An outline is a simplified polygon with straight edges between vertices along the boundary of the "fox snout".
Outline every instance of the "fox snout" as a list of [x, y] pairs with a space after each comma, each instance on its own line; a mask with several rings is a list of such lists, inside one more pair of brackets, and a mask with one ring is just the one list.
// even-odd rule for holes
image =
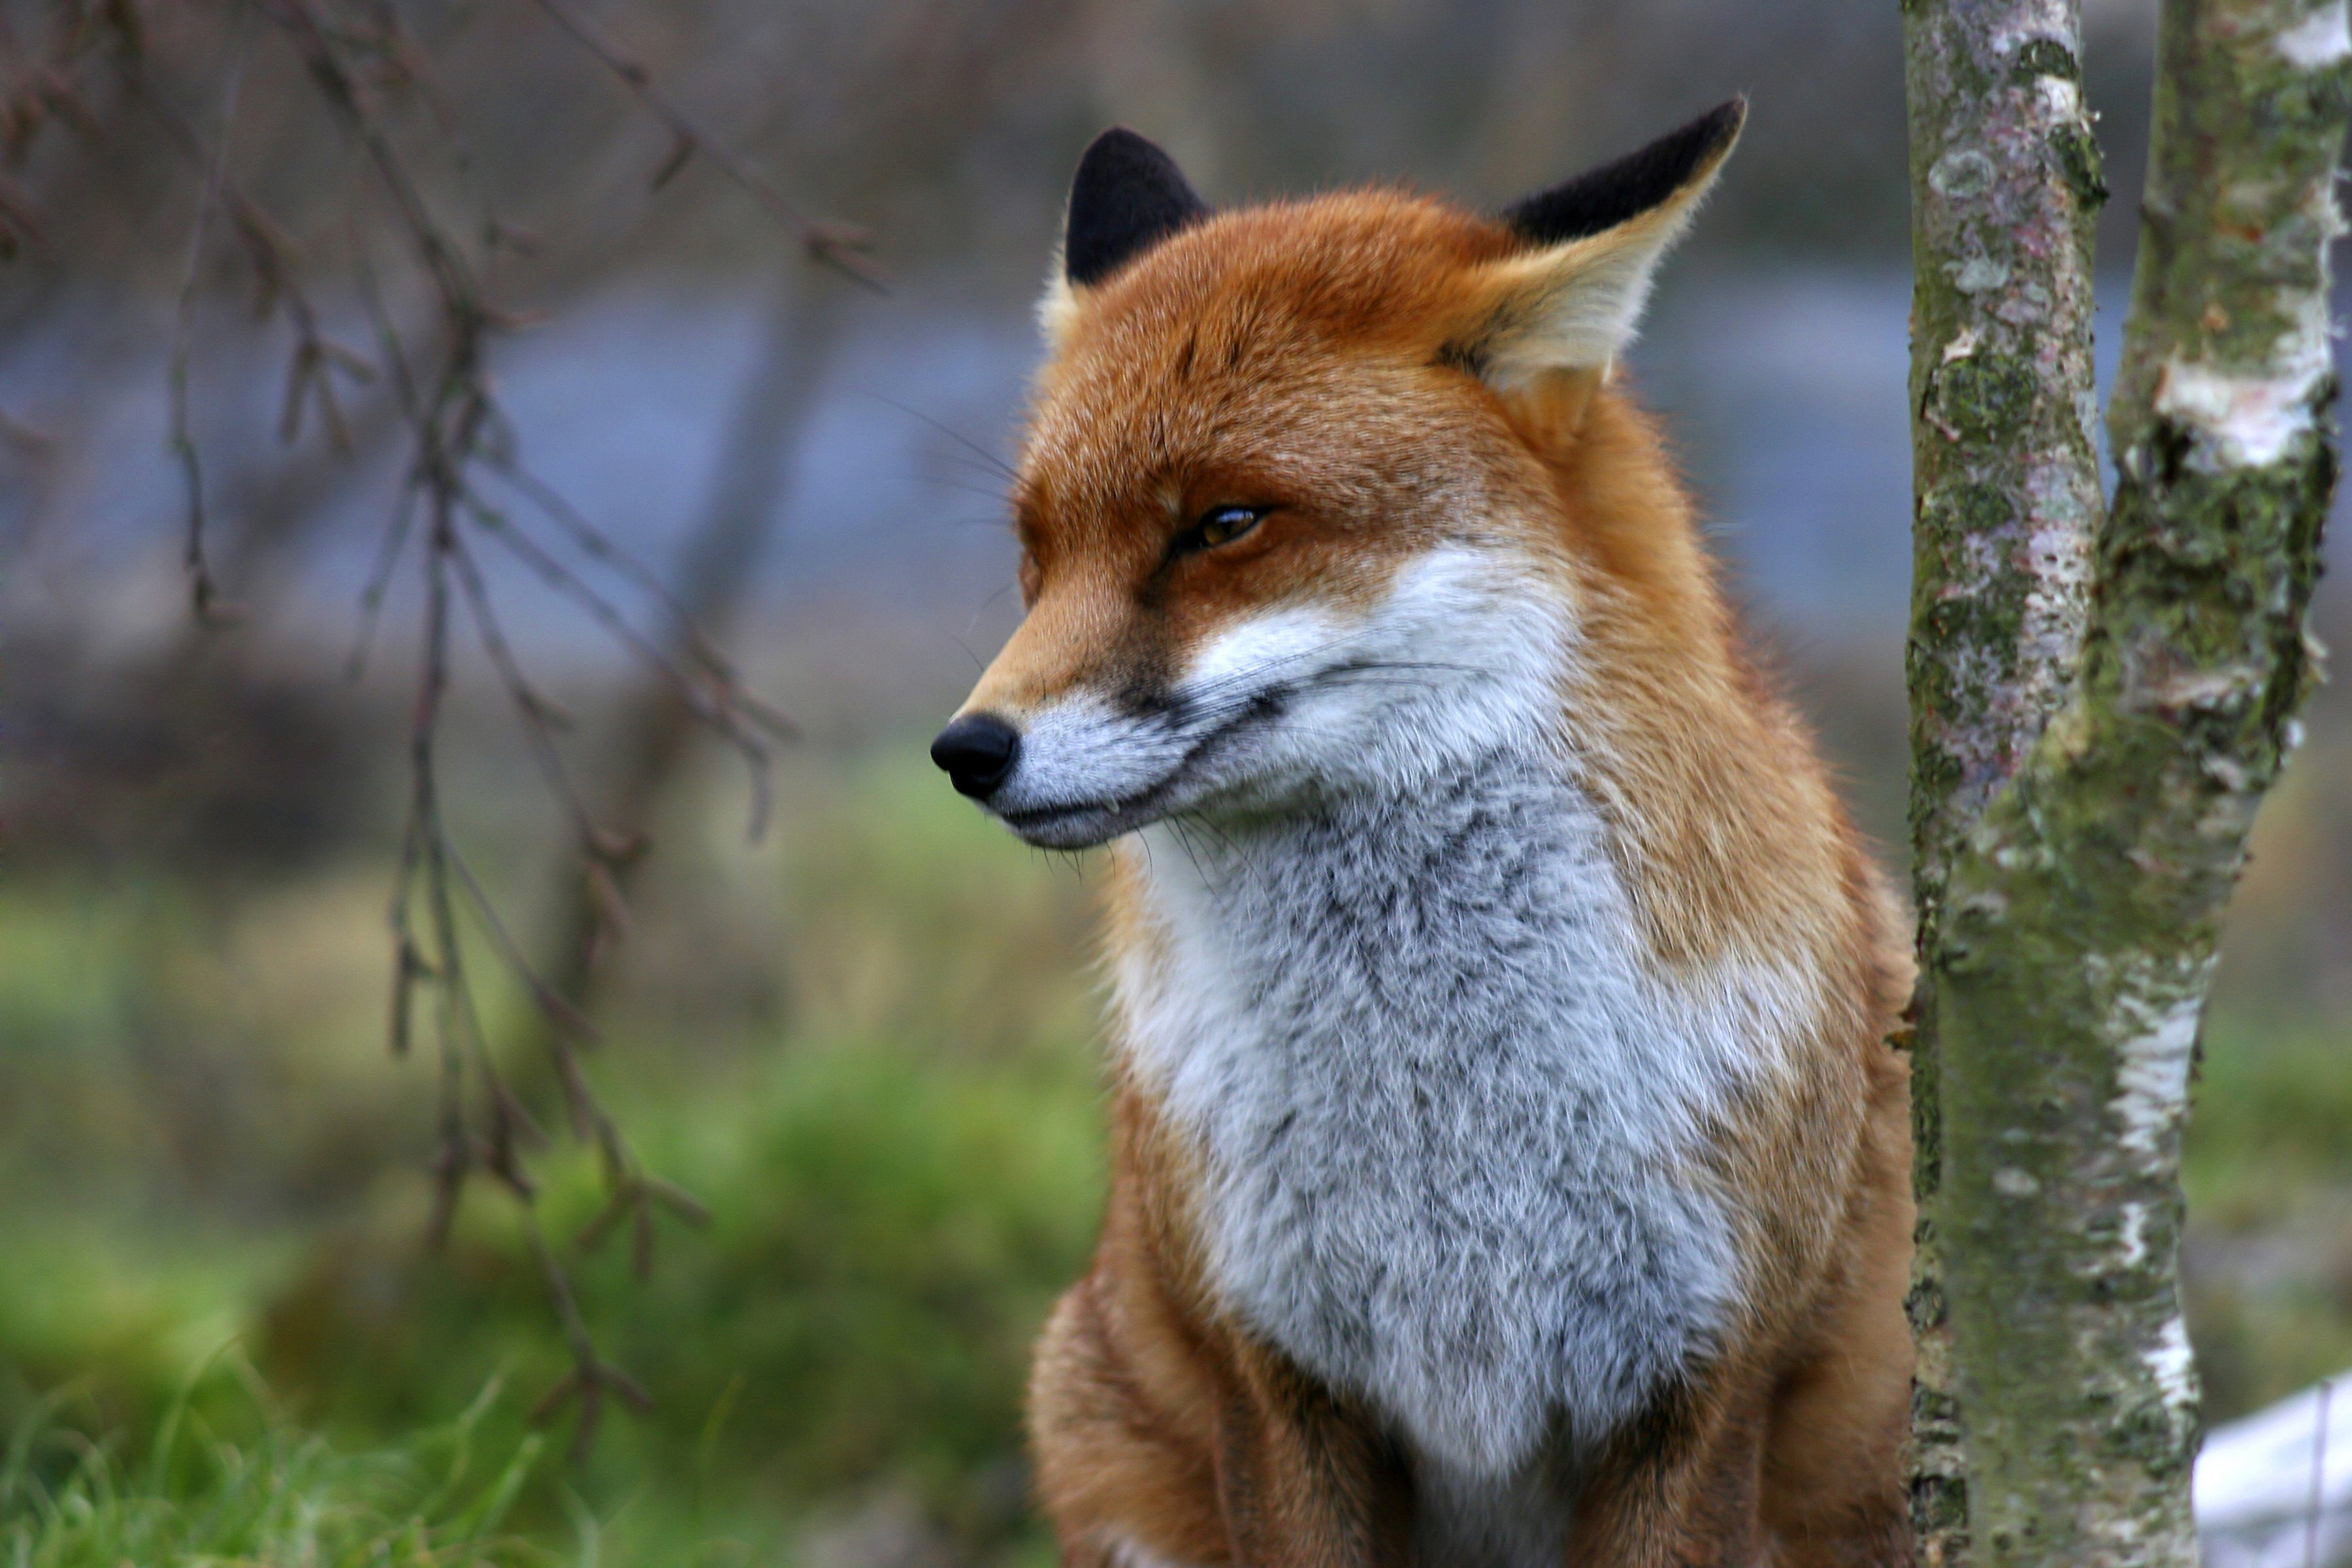
[[1125, 702], [1080, 689], [1036, 705], [999, 711], [981, 700], [952, 720], [933, 741], [930, 755], [960, 793], [974, 800], [1030, 843], [1043, 847], [1075, 848], [1094, 846], [1187, 805], [1223, 779], [1229, 768], [1202, 764], [1238, 761], [1213, 744], [1234, 737], [1181, 700], [1156, 697], [1133, 709]]
[[930, 756], [957, 789], [1034, 845], [1066, 848], [1098, 844], [1154, 815], [1197, 735], [1175, 692], [1155, 627], [1107, 582], [1062, 584], [1043, 595], [930, 748]]
[[993, 713], [975, 712], [955, 719], [935, 738], [930, 748], [930, 758], [947, 773], [958, 793], [984, 803], [1012, 772], [1018, 759], [1021, 732]]

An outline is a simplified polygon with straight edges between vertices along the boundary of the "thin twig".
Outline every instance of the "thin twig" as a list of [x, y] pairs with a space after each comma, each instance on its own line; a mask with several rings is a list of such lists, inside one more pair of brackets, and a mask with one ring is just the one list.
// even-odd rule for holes
[[[423, 93], [465, 174], [473, 161], [425, 54], [383, 0], [239, 0], [226, 52], [219, 130], [206, 138], [147, 81], [145, 57], [128, 29], [112, 53], [119, 74], [205, 179], [182, 286], [172, 361], [173, 434], [189, 490], [188, 561], [199, 613], [221, 611], [205, 560], [202, 474], [188, 422], [194, 314], [213, 210], [223, 213], [251, 267], [265, 317], [282, 305], [295, 334], [277, 419], [282, 437], [295, 439], [312, 407], [338, 451], [350, 447], [333, 378], [373, 379], [376, 365], [324, 335], [293, 238], [228, 176], [226, 153], [255, 16], [284, 33], [356, 159], [363, 155], [431, 299], [429, 353], [407, 342], [393, 321], [356, 216], [352, 224], [352, 271], [412, 449], [360, 597], [360, 627], [348, 667], [354, 679], [363, 669], [395, 572], [421, 555], [423, 636], [408, 733], [409, 793], [388, 914], [394, 960], [387, 1032], [395, 1055], [411, 1050], [420, 986], [429, 990], [439, 1057], [431, 1239], [446, 1239], [470, 1179], [486, 1174], [515, 1200], [574, 1363], [538, 1412], [580, 1401], [579, 1446], [593, 1439], [607, 1392], [642, 1407], [646, 1394], [598, 1352], [571, 1277], [543, 1233], [524, 1149], [546, 1137], [499, 1068], [467, 967], [461, 903], [555, 1029], [541, 1035], [573, 1133], [596, 1152], [606, 1189], [605, 1213], [582, 1235], [583, 1247], [625, 1218], [638, 1270], [650, 1267], [656, 1210], [698, 1223], [708, 1215], [692, 1196], [646, 1172], [587, 1076], [580, 1048], [595, 1032], [576, 1006], [538, 976], [450, 832], [437, 772], [452, 669], [453, 598], [461, 596], [492, 669], [519, 710], [534, 760], [568, 817], [593, 878], [636, 849], [597, 829], [557, 743], [562, 711], [529, 679], [465, 530], [477, 525], [674, 684], [688, 710], [742, 753], [752, 769], [755, 835], [768, 814], [768, 755], [761, 737], [789, 738], [791, 723], [754, 696], [661, 582], [518, 463], [487, 378], [486, 342], [518, 319], [490, 303], [486, 280], [500, 249], [520, 247], [518, 233], [484, 212], [473, 244], [445, 225], [376, 101], [374, 60]], [[751, 164], [704, 134], [589, 26], [553, 0], [540, 3], [620, 74], [679, 138], [673, 163], [702, 151], [798, 234], [813, 257], [874, 283], [855, 255], [863, 237], [800, 216]], [[592, 584], [573, 560], [619, 574], [651, 594], [681, 625], [685, 653], [670, 658]], [[476, 491], [483, 468], [493, 469], [554, 525], [553, 547], [490, 508]]]
[[373, 367], [363, 358], [329, 337], [320, 327], [319, 311], [303, 283], [299, 248], [278, 223], [225, 171], [224, 146], [210, 146], [152, 86], [132, 62], [118, 62], [124, 81], [176, 147], [207, 174], [215, 202], [226, 214], [253, 268], [263, 308], [283, 304], [295, 334], [279, 421], [281, 439], [291, 440], [299, 432], [300, 413], [306, 400], [316, 400], [332, 447], [340, 456], [351, 455], [349, 424], [336, 400], [331, 369], [363, 384], [373, 378]]
[[382, 184], [394, 200], [425, 271], [433, 280], [454, 321], [470, 321], [481, 315], [482, 302], [471, 267], [435, 218], [421, 189], [376, 119], [367, 110], [357, 86], [337, 58], [310, 0], [267, 0], [289, 34], [320, 93], [369, 154]]
[[654, 85], [649, 69], [620, 49], [597, 28], [562, 0], [534, 0], [541, 10], [610, 70], [674, 136], [674, 146], [656, 177], [656, 185], [665, 183], [691, 156], [699, 153], [768, 210], [776, 220], [793, 234], [809, 255], [877, 293], [887, 292], [884, 283], [861, 254], [871, 247], [870, 236], [856, 226], [811, 218], [788, 201], [759, 167], [710, 133]]
[[361, 623], [345, 667], [346, 680], [357, 682], [363, 675], [393, 575], [413, 526], [418, 489], [413, 475], [402, 482], [392, 518], [381, 538], [378, 553], [364, 584], [359, 603]]
[[680, 700], [699, 721], [730, 742], [749, 768], [754, 795], [751, 835], [755, 841], [763, 837], [771, 808], [771, 760], [766, 745], [739, 721], [730, 704], [734, 690], [721, 686], [716, 700], [662, 650], [635, 629], [622, 613], [571, 568], [518, 527], [510, 517], [475, 496], [468, 495], [467, 510], [475, 522], [554, 590], [581, 605], [610, 633], [671, 684]]
[[189, 425], [189, 388], [192, 338], [206, 237], [212, 214], [220, 202], [227, 145], [236, 117], [249, 48], [251, 12], [241, 5], [236, 10], [225, 42], [220, 124], [192, 225], [175, 317], [170, 363], [170, 444], [181, 468], [185, 500], [184, 562], [189, 576], [194, 610], [200, 621], [225, 619], [228, 608], [221, 605], [205, 553], [206, 519], [201, 459]]
[[476, 563], [460, 534], [450, 541], [450, 559], [484, 650], [523, 721], [526, 738], [545, 783], [570, 816], [584, 850], [592, 854], [601, 837], [562, 759], [552, 730], [570, 723], [569, 716], [529, 679], [507, 637]]
[[748, 689], [738, 668], [709, 639], [688, 609], [659, 576], [598, 528], [554, 488], [509, 453], [488, 457], [488, 465], [570, 538], [580, 552], [623, 576], [661, 605], [697, 662], [730, 691], [730, 703], [759, 721], [775, 740], [797, 740], [800, 731], [794, 722]]
[[574, 1458], [583, 1457], [593, 1443], [601, 1417], [603, 1394], [609, 1390], [643, 1413], [653, 1408], [653, 1398], [628, 1374], [598, 1352], [580, 1311], [571, 1280], [548, 1241], [533, 1205], [523, 1205], [524, 1227], [573, 1354], [574, 1366], [544, 1394], [531, 1412], [532, 1421], [547, 1421], [567, 1403], [577, 1402], [580, 1413], [573, 1440]]
[[593, 1023], [566, 999], [559, 995], [539, 977], [499, 916], [487, 891], [466, 862], [452, 850], [447, 856], [499, 952], [547, 1014], [574, 1038], [593, 1043], [600, 1037]]

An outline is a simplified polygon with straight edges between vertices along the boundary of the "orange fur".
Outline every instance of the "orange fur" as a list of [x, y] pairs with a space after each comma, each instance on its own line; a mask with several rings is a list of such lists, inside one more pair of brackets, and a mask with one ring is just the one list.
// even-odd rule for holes
[[[1901, 1305], [1911, 1226], [1906, 1072], [1886, 1041], [1909, 985], [1908, 952], [1895, 904], [1852, 830], [1802, 726], [1748, 665], [1685, 495], [1650, 422], [1597, 365], [1500, 386], [1465, 370], [1486, 334], [1512, 329], [1496, 279], [1522, 247], [1498, 224], [1406, 195], [1369, 190], [1220, 215], [1176, 235], [1054, 311], [1055, 351], [1041, 374], [1017, 502], [1028, 617], [966, 706], [1013, 714], [1080, 684], [1115, 691], [1161, 677], [1235, 617], [1286, 603], [1370, 604], [1410, 561], [1470, 526], [1507, 540], [1573, 611], [1587, 651], [1561, 700], [1572, 752], [1602, 817], [1659, 973], [1698, 975], [1758, 954], [1787, 955], [1821, 977], [1827, 1001], [1789, 1065], [1714, 1127], [1705, 1177], [1735, 1195], [1750, 1287], [1729, 1340], [1684, 1394], [1620, 1435], [1577, 1476], [1570, 1560], [1580, 1564], [1882, 1564], [1907, 1557], [1897, 1465], [1907, 1416], [1909, 1350]], [[1232, 1318], [1204, 1280], [1196, 1153], [1160, 1113], [1148, 1086], [1122, 1079], [1114, 1096], [1112, 1193], [1094, 1266], [1056, 1309], [1038, 1353], [1031, 1405], [1040, 1488], [1072, 1563], [1119, 1563], [1129, 1549], [1181, 1564], [1364, 1564], [1408, 1562], [1414, 1500], [1407, 1460], [1374, 1415], [1308, 1377]], [[1266, 523], [1233, 546], [1171, 561], [1165, 541], [1188, 519], [1223, 503], [1274, 507]], [[1116, 849], [1109, 942], [1130, 954], [1156, 941], [1133, 896], [1130, 853]]]

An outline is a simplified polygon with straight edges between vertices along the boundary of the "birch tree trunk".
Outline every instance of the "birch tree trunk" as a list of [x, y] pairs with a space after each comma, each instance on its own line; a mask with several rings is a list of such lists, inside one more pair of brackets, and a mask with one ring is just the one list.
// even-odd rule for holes
[[[1924, 1521], [1925, 1554], [1995, 1564], [2193, 1564], [2198, 1555], [2188, 1488], [2196, 1438], [2196, 1384], [2178, 1291], [2179, 1152], [2199, 1023], [2224, 902], [2242, 863], [2253, 812], [2282, 764], [2315, 667], [2303, 629], [2335, 474], [2326, 246], [2338, 229], [2332, 183], [2347, 118], [2346, 0], [2164, 0], [2148, 186], [2122, 372], [2108, 421], [2119, 486], [2098, 531], [2089, 617], [2070, 691], [2003, 786], [1976, 799], [1922, 747], [1914, 820], [1946, 823], [1922, 942], [1933, 1076], [1920, 1130], [1943, 1313], [1926, 1312], [1922, 1415], [1950, 1417], [1965, 1456], [1956, 1516]], [[1981, 651], [1918, 616], [1913, 660], [1984, 669]], [[1922, 1421], [1921, 1490], [1937, 1496], [1948, 1450], [1938, 1426]], [[1916, 358], [1961, 363], [1926, 312]], [[1965, 525], [1957, 542], [2001, 551], [2001, 536]], [[2039, 177], [2072, 184], [2063, 153]], [[1922, 561], [1931, 532], [1922, 483]], [[1939, 694], [1914, 675], [1923, 708]]]
[[1975, 817], [2009, 779], [2069, 689], [2084, 626], [2091, 543], [2102, 504], [2094, 429], [2091, 244], [2104, 187], [2080, 95], [2078, 0], [1911, 0], [1905, 9], [1914, 220], [1915, 290], [1910, 395], [1914, 417], [1915, 551], [1911, 637], [1906, 657], [1914, 777], [1910, 819], [1920, 977], [1910, 1015], [1918, 1220], [1909, 1310], [1919, 1358], [1915, 1385], [1912, 1514], [1921, 1563], [1934, 1568], [1966, 1561], [1968, 1479], [1952, 1358], [1939, 1215], [1942, 1027], [1933, 955], [1941, 947], [1946, 878]]

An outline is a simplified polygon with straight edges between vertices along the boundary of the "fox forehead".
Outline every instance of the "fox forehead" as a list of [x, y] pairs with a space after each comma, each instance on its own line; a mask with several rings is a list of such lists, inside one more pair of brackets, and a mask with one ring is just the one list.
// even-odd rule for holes
[[1058, 555], [1155, 552], [1197, 510], [1223, 503], [1309, 510], [1323, 527], [1360, 528], [1377, 518], [1402, 544], [1441, 514], [1461, 511], [1486, 477], [1513, 468], [1507, 425], [1487, 391], [1443, 353], [1461, 310], [1459, 280], [1466, 268], [1509, 252], [1514, 241], [1499, 226], [1422, 197], [1365, 190], [1219, 214], [1159, 245], [1074, 305], [1038, 377], [1016, 494], [1023, 541], [1045, 571]]
[[1171, 336], [1206, 329], [1227, 353], [1244, 353], [1262, 342], [1277, 352], [1297, 337], [1319, 335], [1360, 341], [1411, 342], [1454, 301], [1456, 281], [1465, 269], [1510, 254], [1525, 245], [1502, 225], [1436, 200], [1391, 189], [1367, 188], [1214, 213], [1156, 245], [1096, 287], [1061, 359], [1083, 362], [1090, 350], [1172, 350]]

